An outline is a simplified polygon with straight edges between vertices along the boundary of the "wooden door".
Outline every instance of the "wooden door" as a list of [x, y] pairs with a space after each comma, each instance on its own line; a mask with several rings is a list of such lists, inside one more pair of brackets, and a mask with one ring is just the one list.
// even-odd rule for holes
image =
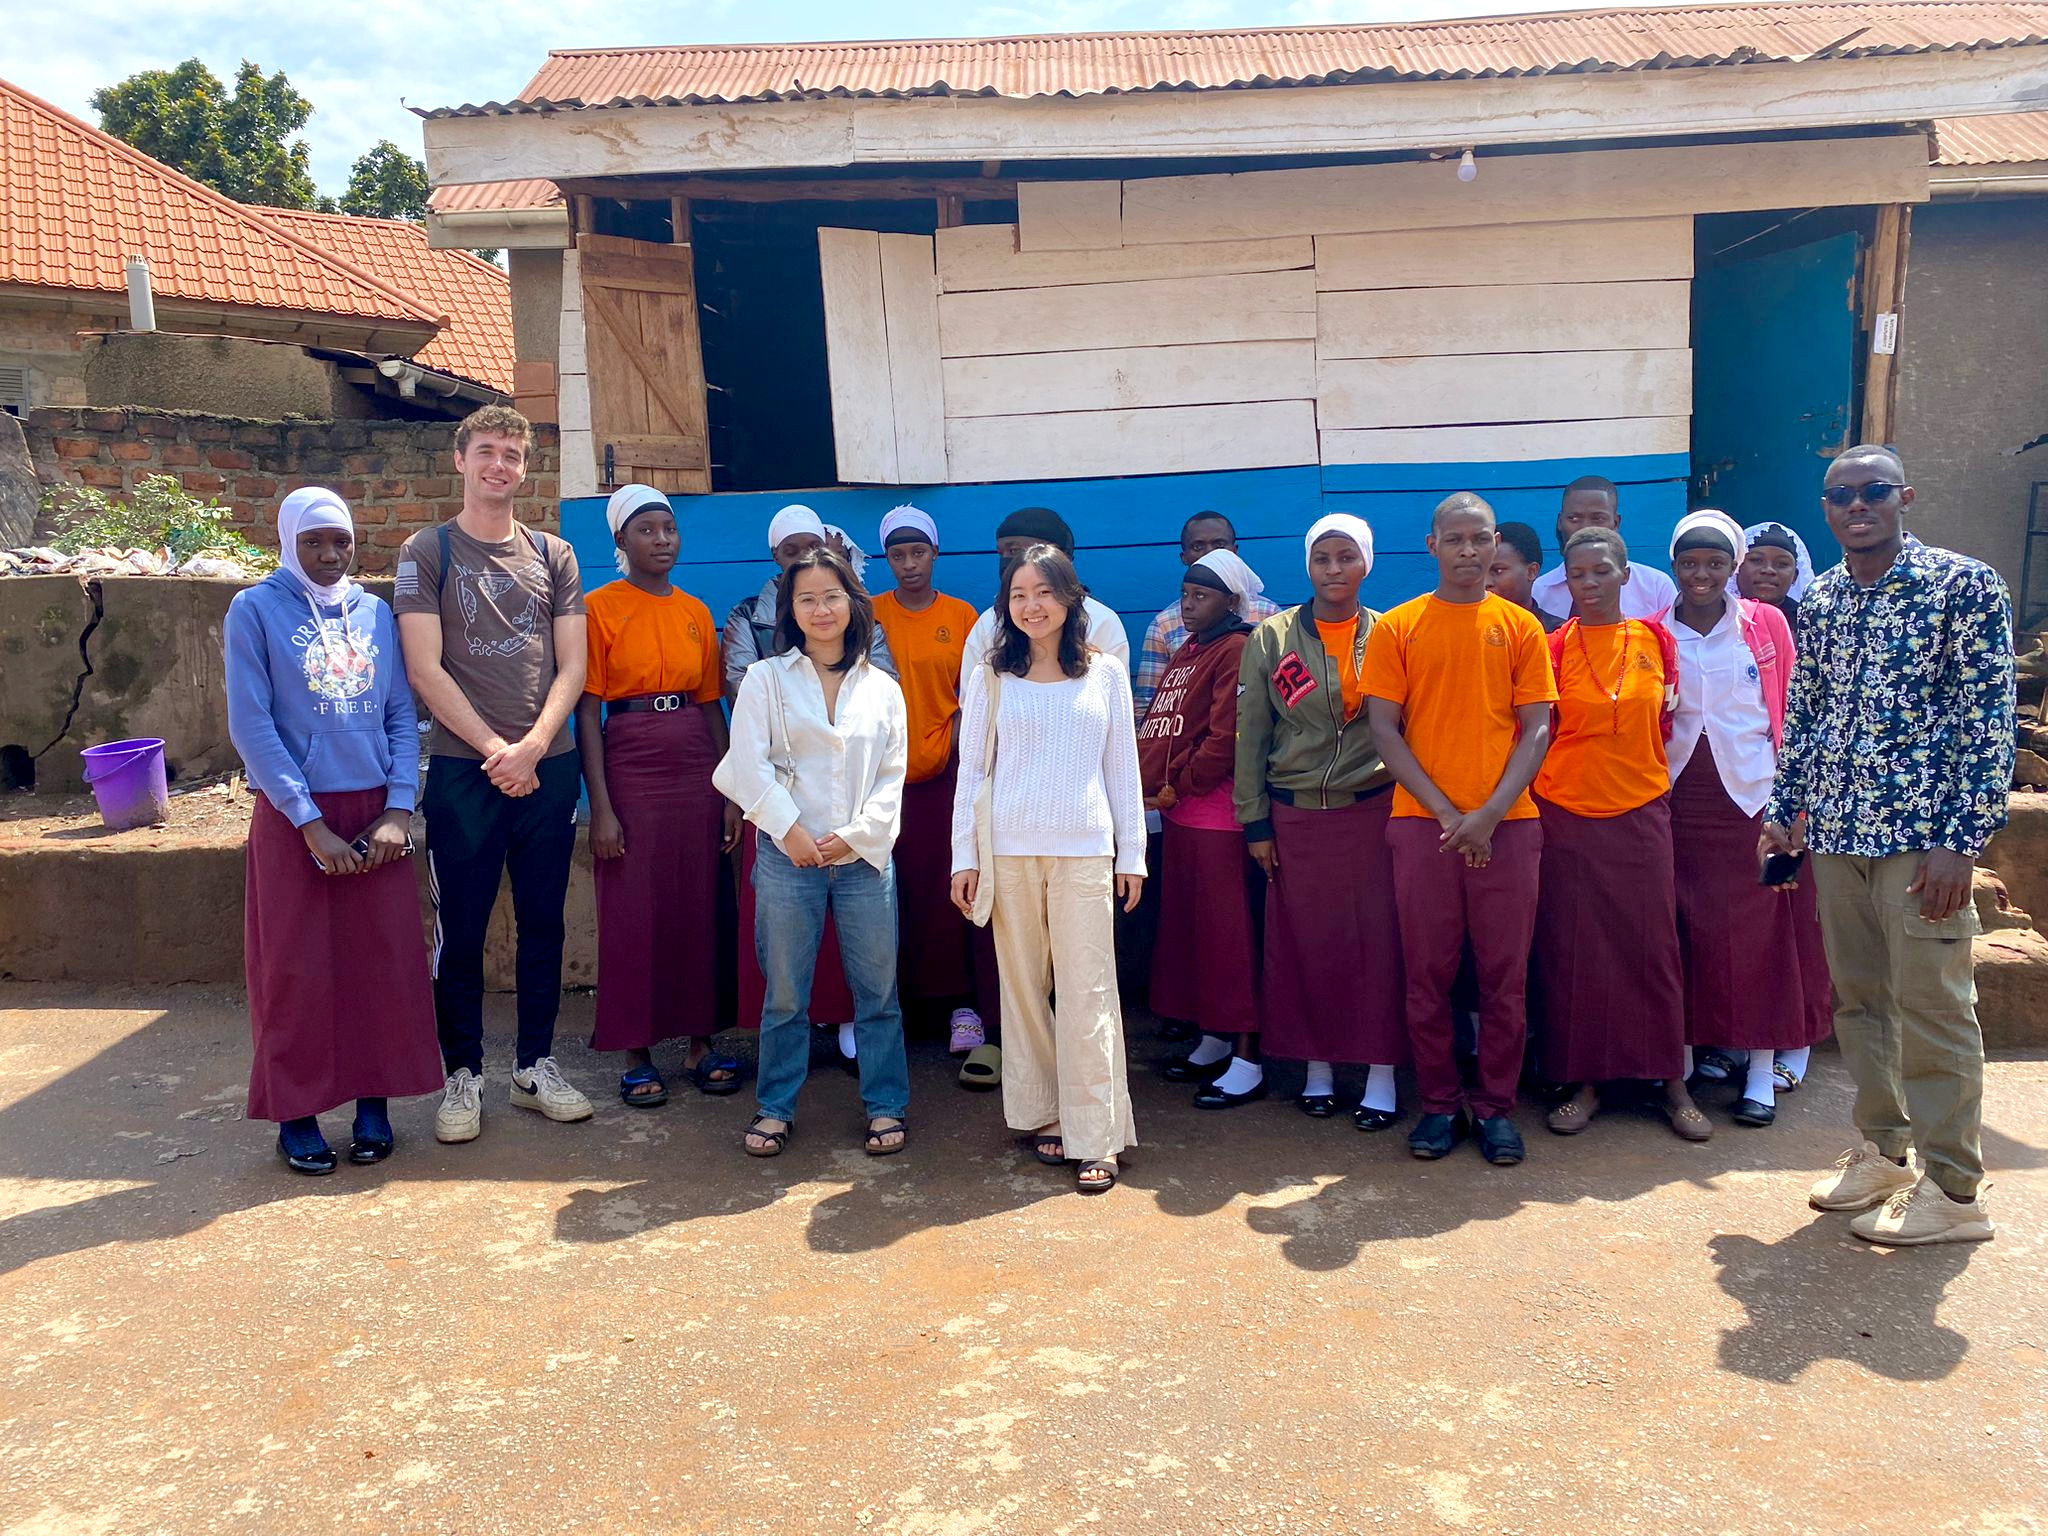
[[843, 482], [934, 485], [947, 480], [934, 238], [820, 226], [818, 236], [836, 463]]
[[638, 482], [666, 492], [707, 493], [712, 489], [707, 448], [707, 413], [691, 247], [591, 234], [577, 236], [585, 326], [592, 429], [600, 490]]

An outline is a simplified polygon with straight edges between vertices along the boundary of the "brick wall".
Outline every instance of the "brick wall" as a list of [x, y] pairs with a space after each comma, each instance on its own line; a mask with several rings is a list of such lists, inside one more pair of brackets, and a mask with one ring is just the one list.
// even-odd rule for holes
[[[260, 422], [179, 412], [57, 407], [32, 410], [23, 423], [39, 476], [47, 484], [73, 483], [119, 493], [150, 474], [174, 474], [193, 494], [218, 500], [230, 509], [233, 523], [258, 544], [274, 547], [276, 506], [287, 491], [309, 484], [327, 486], [350, 503], [358, 526], [359, 568], [366, 573], [389, 573], [398, 547], [416, 528], [449, 518], [460, 510], [460, 484], [450, 463], [455, 422]], [[520, 503], [521, 520], [552, 531], [558, 530], [558, 429], [541, 425]]]

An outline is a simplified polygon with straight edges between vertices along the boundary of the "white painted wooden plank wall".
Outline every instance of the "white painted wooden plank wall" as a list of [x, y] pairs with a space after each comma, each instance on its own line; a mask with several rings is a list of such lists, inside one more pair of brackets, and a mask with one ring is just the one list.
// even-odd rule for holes
[[1068, 251], [1110, 249], [1122, 245], [1121, 218], [1122, 181], [1029, 182], [1018, 185], [1020, 248], [1027, 251]]
[[1632, 350], [1683, 347], [1689, 344], [1690, 284], [1682, 280], [1637, 283], [1539, 284], [1330, 293], [1322, 295], [1317, 337], [1319, 359], [1513, 352]]
[[889, 387], [896, 449], [896, 482], [907, 484], [944, 483], [946, 476], [943, 383], [941, 375], [938, 318], [938, 291], [932, 238], [905, 234], [882, 234], [879, 239], [879, 264], [887, 347]]
[[880, 236], [872, 231], [820, 227], [818, 234], [836, 461], [840, 479], [858, 483], [898, 483], [898, 458], [887, 328], [883, 297]]
[[1091, 251], [1019, 251], [1017, 225], [964, 225], [936, 232], [938, 272], [943, 291], [955, 292], [1133, 281], [1309, 268], [1317, 259], [1309, 237], [1162, 245]]
[[1570, 422], [1544, 422], [1503, 425], [1324, 431], [1321, 435], [1321, 462], [1328, 464], [1413, 464], [1561, 459], [1689, 452], [1690, 416]]
[[1687, 348], [1650, 351], [1567, 352], [1324, 360], [1319, 364], [1318, 423], [1323, 430], [1570, 420], [1690, 414], [1692, 394], [1692, 358]]
[[957, 482], [1192, 472], [1312, 464], [1318, 462], [1318, 442], [1312, 401], [1287, 401], [971, 418], [947, 421], [949, 477]]
[[940, 296], [940, 337], [943, 356], [955, 357], [1247, 340], [1307, 339], [1315, 336], [1317, 305], [1313, 274], [1305, 270], [951, 294]]
[[949, 419], [993, 416], [1311, 398], [1316, 394], [1316, 361], [1313, 341], [1303, 339], [1131, 348], [946, 359], [944, 365], [945, 413]]
[[[1691, 278], [1694, 269], [1693, 220], [1689, 214], [1663, 218], [1505, 225], [1458, 230], [1408, 230], [1314, 237], [1317, 287], [1325, 291], [1534, 283]], [[1196, 246], [1161, 249], [1204, 249]]]

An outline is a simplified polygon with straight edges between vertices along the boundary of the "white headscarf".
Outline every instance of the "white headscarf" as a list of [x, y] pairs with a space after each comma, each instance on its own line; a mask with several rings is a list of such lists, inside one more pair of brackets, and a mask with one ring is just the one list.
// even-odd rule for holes
[[1364, 519], [1351, 514], [1331, 513], [1317, 520], [1305, 535], [1305, 560], [1312, 555], [1314, 544], [1330, 534], [1341, 534], [1351, 539], [1361, 551], [1368, 576], [1374, 564], [1374, 547], [1372, 530]]
[[[609, 498], [606, 509], [607, 524], [616, 539], [633, 515], [656, 506], [668, 507], [673, 514], [673, 505], [665, 494], [649, 486], [635, 483], [618, 488]], [[629, 562], [623, 547], [615, 550], [615, 563], [621, 576], [628, 574]]]
[[1234, 596], [1234, 611], [1242, 618], [1250, 619], [1250, 599], [1264, 592], [1264, 582], [1242, 558], [1232, 551], [1219, 549], [1207, 552], [1194, 563], [1208, 570], [1220, 579]]
[[823, 540], [826, 536], [826, 527], [816, 513], [808, 507], [800, 504], [791, 504], [778, 511], [771, 520], [768, 530], [768, 544], [772, 553], [790, 536], [809, 533]]
[[926, 542], [937, 548], [939, 543], [935, 522], [929, 515], [913, 505], [903, 504], [891, 510], [881, 521], [879, 533], [881, 544], [885, 549], [893, 534], [904, 529], [914, 530], [922, 534]]
[[285, 497], [278, 511], [279, 565], [297, 582], [311, 602], [328, 607], [345, 606], [353, 583], [346, 573], [331, 586], [321, 586], [311, 578], [299, 559], [298, 538], [304, 531], [327, 527], [355, 530], [347, 504], [332, 490], [315, 486], [292, 491]]
[[[1742, 530], [1744, 541], [1739, 547], [1737, 559], [1738, 572], [1744, 556], [1754, 544], [1756, 536], [1774, 528], [1789, 535], [1792, 539], [1797, 567], [1796, 575], [1786, 592], [1787, 600], [1799, 602], [1815, 579], [1815, 570], [1808, 547], [1802, 537], [1784, 523], [1767, 522], [1749, 526]], [[1732, 576], [1727, 589], [1730, 595], [1740, 595], [1736, 577]]]
[[835, 541], [841, 547], [856, 578], [864, 584], [867, 557], [865, 553], [845, 530], [836, 525], [822, 524], [823, 532], [828, 541]]
[[1719, 534], [1727, 542], [1731, 558], [1739, 565], [1745, 546], [1744, 532], [1727, 513], [1712, 509], [1702, 508], [1688, 513], [1680, 519], [1674, 527], [1670, 548], [1670, 557], [1675, 560], [1680, 539], [1694, 529], [1703, 529]]

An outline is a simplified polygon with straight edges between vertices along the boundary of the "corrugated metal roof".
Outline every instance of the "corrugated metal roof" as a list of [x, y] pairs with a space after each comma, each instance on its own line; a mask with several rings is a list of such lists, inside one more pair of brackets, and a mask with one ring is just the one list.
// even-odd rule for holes
[[321, 250], [289, 231], [5, 81], [0, 81], [0, 281], [77, 291], [125, 293], [125, 257], [139, 253], [148, 259], [154, 292], [161, 298], [303, 312], [390, 323], [413, 332], [438, 326], [439, 314], [379, 278]]
[[544, 210], [562, 205], [565, 199], [556, 184], [546, 180], [522, 180], [516, 181], [443, 186], [433, 189], [428, 204], [430, 211], [441, 214], [480, 211]]
[[443, 329], [411, 359], [426, 367], [460, 376], [506, 395], [512, 394], [515, 355], [509, 276], [503, 269], [461, 250], [433, 250], [422, 227], [405, 221], [263, 208], [263, 217], [400, 289], [448, 317]]
[[1937, 121], [1936, 128], [1938, 152], [1934, 163], [1941, 166], [1983, 166], [2048, 162], [2048, 111]]
[[1200, 32], [1078, 33], [1004, 38], [755, 45], [710, 45], [554, 51], [518, 99], [434, 110], [423, 116], [469, 116], [594, 107], [730, 103], [839, 96], [895, 97], [936, 95], [1059, 96], [1696, 67], [1752, 62], [1927, 52], [2048, 42], [2048, 3], [1987, 3], [1983, 0], [1845, 0], [1841, 3], [1762, 5], [1739, 4], [1589, 11], [1375, 25]]

